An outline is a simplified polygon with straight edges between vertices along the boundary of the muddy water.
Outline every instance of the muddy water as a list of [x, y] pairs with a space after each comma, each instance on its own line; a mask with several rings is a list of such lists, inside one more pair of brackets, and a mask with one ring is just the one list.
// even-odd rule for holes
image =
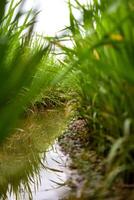
[[42, 169], [40, 172], [41, 180], [41, 184], [36, 194], [33, 194], [34, 200], [40, 199], [41, 200], [53, 199], [57, 200], [63, 197], [68, 193], [69, 189], [66, 184], [67, 178], [66, 170], [67, 170], [66, 166], [67, 162], [67, 159], [60, 150], [59, 146], [55, 143], [51, 149], [50, 148], [46, 155], [45, 153], [44, 161], [43, 162], [46, 167], [51, 168], [47, 170]]
[[58, 145], [56, 141], [57, 136], [61, 133], [65, 125], [66, 121], [64, 113], [64, 110], [49, 110], [44, 113], [35, 114], [29, 117], [25, 122], [22, 128], [18, 129], [17, 133], [7, 140], [3, 146], [0, 146], [0, 200], [56, 200], [61, 199], [68, 193], [69, 189], [66, 184], [67, 178], [66, 171], [68, 171], [67, 166], [67, 157], [64, 156]]
[[[40, 180], [40, 182], [38, 186], [33, 183], [31, 185], [31, 182], [29, 183], [31, 192], [32, 192], [32, 200], [58, 200], [64, 198], [68, 193], [70, 189], [69, 188], [66, 184], [67, 178], [67, 173], [68, 169], [66, 165], [67, 165], [67, 157], [63, 155], [62, 151], [61, 151], [59, 146], [58, 145], [56, 141], [48, 150], [48, 151], [43, 154], [42, 155], [42, 166], [39, 171], [38, 177]], [[19, 194], [19, 200], [25, 200], [29, 199], [29, 193], [25, 192], [22, 188]], [[15, 199], [15, 195], [11, 194], [10, 196], [8, 193], [8, 200], [13, 200]]]

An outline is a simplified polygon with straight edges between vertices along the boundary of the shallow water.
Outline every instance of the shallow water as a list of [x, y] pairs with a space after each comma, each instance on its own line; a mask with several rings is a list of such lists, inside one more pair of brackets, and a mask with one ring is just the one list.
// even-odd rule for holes
[[66, 166], [67, 158], [62, 152], [55, 139], [56, 139], [62, 130], [66, 123], [65, 115], [63, 110], [57, 109], [59, 110], [50, 110], [30, 116], [26, 119], [22, 129], [18, 129], [20, 131], [13, 135], [6, 141], [4, 145], [0, 147], [0, 200], [37, 200], [57, 200], [63, 198], [70, 189], [64, 184], [67, 180], [66, 171], [68, 170]]
[[[36, 185], [30, 183], [29, 182], [32, 193], [32, 200], [58, 200], [66, 196], [70, 189], [69, 188], [66, 184], [67, 178], [67, 173], [68, 169], [66, 165], [67, 165], [67, 158], [62, 152], [60, 149], [60, 148], [56, 142], [55, 143], [52, 147], [48, 149], [47, 153], [42, 154], [42, 163], [44, 166], [45, 167], [41, 167], [39, 172], [40, 182], [38, 187], [36, 191], [35, 190]], [[29, 194], [22, 190], [19, 195], [19, 200], [25, 200], [29, 199]], [[14, 200], [15, 198], [16, 197], [12, 194], [10, 195], [8, 195], [8, 200]]]

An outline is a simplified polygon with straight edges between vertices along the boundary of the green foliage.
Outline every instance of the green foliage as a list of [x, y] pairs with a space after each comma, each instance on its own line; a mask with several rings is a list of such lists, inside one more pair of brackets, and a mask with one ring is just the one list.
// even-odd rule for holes
[[[109, 151], [111, 152], [108, 159], [111, 160], [112, 155], [112, 162], [108, 161], [110, 168], [110, 165], [117, 163], [117, 167], [122, 166], [120, 169], [125, 169], [127, 157], [131, 157], [129, 165], [133, 166], [134, 159], [130, 153], [130, 148], [133, 144], [134, 118], [134, 106], [133, 102], [134, 96], [134, 56], [133, 58], [134, 50], [134, 28], [133, 24], [134, 20], [134, 4], [132, 0], [105, 1], [107, 0], [95, 1], [87, 5], [82, 5], [76, 0], [74, 7], [69, 0], [70, 22], [70, 26], [66, 30], [74, 46], [71, 50], [60, 46], [67, 56], [67, 64], [73, 67], [75, 80], [76, 80], [77, 90], [81, 99], [81, 106], [80, 111], [82, 115], [88, 119], [91, 132], [90, 136], [92, 139], [92, 144], [100, 154], [108, 155]], [[76, 19], [73, 12], [77, 7], [81, 12], [81, 20]], [[128, 143], [125, 134], [127, 129], [127, 137], [130, 138]], [[121, 170], [116, 170], [116, 177], [118, 173]], [[131, 122], [128, 126], [127, 122]], [[116, 149], [120, 150], [120, 154]], [[126, 142], [119, 142], [123, 140]]]
[[[134, 139], [133, 135], [134, 129], [134, 106], [133, 102], [134, 96], [134, 28], [133, 24], [134, 20], [134, 4], [132, 0], [122, 0], [112, 1], [102, 0], [100, 1], [94, 0], [93, 3], [81, 4], [76, 0], [73, 5], [68, 1], [70, 16], [70, 26], [65, 29], [63, 36], [54, 38], [48, 37], [46, 42], [43, 37], [33, 35], [33, 30], [37, 12], [33, 11], [24, 14], [24, 19], [22, 25], [19, 25], [23, 15], [21, 11], [23, 0], [16, 4], [11, 0], [6, 13], [6, 1], [2, 0], [0, 10], [0, 114], [0, 141], [4, 139], [8, 134], [12, 132], [20, 115], [26, 106], [33, 102], [49, 99], [57, 103], [63, 94], [65, 99], [76, 98], [79, 102], [79, 111], [87, 120], [91, 131], [90, 136], [92, 142], [92, 146], [96, 149], [98, 153], [107, 156], [108, 170], [108, 176], [105, 178], [109, 181], [109, 185], [113, 180], [112, 175], [114, 178], [127, 169], [132, 169], [134, 161], [133, 157], [134, 153], [133, 145]], [[54, 45], [62, 50], [65, 55], [64, 60], [59, 63], [49, 57], [50, 41], [54, 50]], [[68, 47], [62, 44], [68, 38], [72, 41], [73, 47]], [[81, 18], [77, 20], [74, 14], [74, 9], [78, 9], [81, 14]]]
[[39, 81], [37, 86], [36, 84], [37, 80], [36, 75], [39, 71], [39, 67], [41, 64], [43, 58], [44, 65], [49, 48], [46, 44], [45, 46], [38, 44], [35, 46], [37, 47], [33, 52], [32, 44], [34, 40], [32, 33], [36, 16], [36, 12], [30, 11], [24, 14], [24, 19], [22, 25], [19, 24], [22, 19], [21, 7], [24, 1], [20, 1], [16, 5], [13, 0], [9, 2], [8, 11], [6, 11], [7, 6], [6, 1], [2, 1], [1, 3], [0, 40], [0, 114], [0, 141], [4, 139], [7, 135], [13, 131], [13, 128], [16, 122], [20, 115], [23, 111], [25, 106], [27, 106], [39, 91], [41, 85]]

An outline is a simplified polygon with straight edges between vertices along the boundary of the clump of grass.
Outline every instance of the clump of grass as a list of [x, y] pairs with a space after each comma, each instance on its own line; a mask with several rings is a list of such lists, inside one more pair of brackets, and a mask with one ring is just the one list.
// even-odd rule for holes
[[[31, 10], [26, 13], [22, 13], [22, 6], [25, 1], [20, 1], [16, 3], [12, 0], [8, 2], [8, 7], [6, 1], [2, 0], [1, 2], [0, 19], [0, 113], [1, 111], [0, 118], [0, 141], [2, 141], [9, 133], [13, 132], [13, 129], [16, 124], [17, 120], [24, 109], [32, 100], [39, 92], [42, 85], [42, 80], [44, 76], [44, 71], [42, 72], [42, 76], [38, 77], [39, 72], [46, 61], [49, 49], [49, 45], [44, 42], [47, 45], [43, 45], [36, 37], [36, 49], [34, 45], [33, 45], [35, 40], [33, 36], [34, 23], [35, 23], [37, 12]], [[21, 25], [19, 24], [21, 19]]]
[[[134, 61], [133, 57], [134, 51], [134, 30], [133, 26], [134, 16], [134, 4], [132, 0], [127, 0], [111, 1], [107, 2], [106, 0], [94, 1], [85, 5], [79, 3], [79, 1], [75, 0], [75, 5], [71, 5], [69, 0], [70, 20], [70, 25], [66, 30], [74, 46], [73, 48], [64, 47], [60, 42], [60, 37], [57, 43], [66, 55], [65, 64], [72, 66], [75, 79], [74, 80], [80, 99], [81, 104], [80, 111], [82, 115], [87, 118], [91, 131], [90, 136], [92, 139], [92, 145], [99, 154], [103, 154], [107, 159], [109, 172], [107, 175], [117, 169], [115, 177], [124, 171], [129, 168], [133, 169], [134, 157], [133, 151], [134, 113], [134, 106], [133, 102], [134, 96]], [[74, 9], [78, 9], [81, 13], [81, 17], [78, 21], [73, 13]]]

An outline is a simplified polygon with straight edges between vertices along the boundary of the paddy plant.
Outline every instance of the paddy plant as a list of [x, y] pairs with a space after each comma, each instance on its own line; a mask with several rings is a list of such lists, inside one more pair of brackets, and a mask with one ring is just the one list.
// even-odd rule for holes
[[[77, 101], [77, 109], [81, 116], [85, 118], [88, 123], [89, 131], [89, 141], [92, 147], [97, 153], [105, 158], [107, 167], [105, 179], [106, 187], [110, 187], [113, 182], [120, 174], [125, 184], [134, 183], [133, 175], [134, 157], [134, 146], [133, 148], [134, 139], [133, 135], [134, 129], [134, 106], [133, 102], [134, 96], [134, 30], [133, 26], [134, 16], [134, 4], [132, 0], [123, 0], [111, 1], [104, 0], [98, 1], [94, 0], [93, 2], [87, 1], [87, 4], [82, 4], [77, 0], [72, 3], [68, 1], [70, 16], [70, 26], [64, 29], [63, 35], [55, 38], [48, 37], [44, 38], [34, 33], [34, 25], [37, 13], [36, 11], [30, 11], [26, 13], [22, 13], [23, 0], [16, 4], [13, 0], [9, 2], [8, 11], [6, 1], [2, 0], [0, 14], [0, 114], [0, 142], [15, 130], [18, 126], [17, 122], [23, 112], [29, 106], [39, 103], [57, 105], [61, 103]], [[60, 50], [65, 57], [53, 57], [54, 49]], [[73, 44], [69, 47], [62, 44], [68, 38]], [[75, 17], [75, 10], [79, 11], [80, 15], [79, 19]]]
[[[43, 65], [45, 65], [50, 47], [49, 48], [49, 44], [44, 41], [44, 43], [41, 43], [39, 38], [36, 38], [36, 42], [34, 46], [35, 37], [33, 37], [34, 33], [33, 31], [37, 13], [36, 11], [31, 10], [26, 13], [22, 13], [22, 8], [24, 1], [20, 1], [16, 4], [14, 0], [9, 1], [7, 6], [7, 1], [1, 0], [0, 17], [0, 113], [0, 142], [12, 132], [14, 127], [17, 126], [17, 120], [20, 116], [24, 110], [39, 92], [42, 85], [42, 80], [44, 77], [45, 70], [39, 74], [40, 71], [43, 70]], [[40, 75], [40, 78], [37, 76]]]
[[[65, 62], [73, 68], [74, 82], [76, 85], [77, 92], [80, 98], [80, 104], [79, 111], [83, 117], [87, 119], [90, 129], [89, 137], [92, 142], [91, 145], [97, 152], [105, 157], [107, 161], [108, 170], [107, 177], [115, 177], [112, 179], [108, 178], [106, 179], [110, 182], [120, 174], [123, 176], [124, 171], [133, 171], [133, 166], [134, 160], [133, 153], [134, 111], [134, 106], [133, 102], [134, 96], [134, 60], [133, 56], [134, 52], [134, 30], [133, 26], [134, 16], [134, 4], [132, 0], [126, 1], [128, 0], [109, 1], [103, 0], [90, 2], [84, 5], [79, 3], [79, 1], [75, 0], [73, 6], [69, 0], [70, 22], [70, 26], [66, 28], [66, 35], [69, 36], [74, 48], [68, 47], [64, 47], [59, 40], [56, 44], [63, 50], [66, 55]], [[81, 17], [77, 19], [74, 13], [74, 9], [78, 9], [81, 13]], [[124, 182], [128, 184], [133, 182], [130, 173]], [[111, 172], [116, 176], [108, 176]]]

